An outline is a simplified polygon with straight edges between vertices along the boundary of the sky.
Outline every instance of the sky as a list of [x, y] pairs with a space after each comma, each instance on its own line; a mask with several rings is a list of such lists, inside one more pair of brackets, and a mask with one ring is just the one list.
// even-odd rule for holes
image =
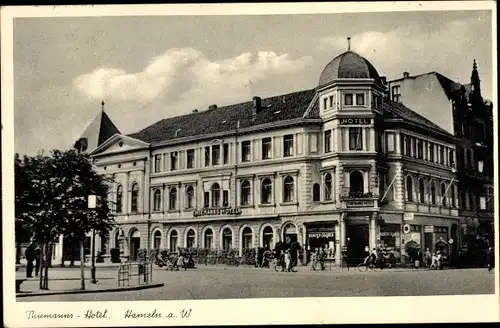
[[15, 153], [34, 155], [39, 150], [62, 149], [70, 147], [101, 108], [101, 101], [105, 101], [105, 111], [123, 134], [136, 132], [161, 119], [188, 113], [195, 109], [204, 110], [211, 104], [224, 105], [251, 100], [253, 96], [267, 97], [316, 87], [321, 72], [331, 59], [347, 50], [347, 37], [351, 36], [351, 49], [368, 59], [380, 74], [391, 79], [399, 78], [406, 71], [413, 75], [436, 71], [460, 83], [469, 83], [473, 59], [477, 61], [483, 97], [492, 99], [492, 46], [491, 11], [443, 11], [439, 12], [403, 12], [332, 14], [229, 16], [159, 16], [18, 18], [14, 19], [14, 109]]

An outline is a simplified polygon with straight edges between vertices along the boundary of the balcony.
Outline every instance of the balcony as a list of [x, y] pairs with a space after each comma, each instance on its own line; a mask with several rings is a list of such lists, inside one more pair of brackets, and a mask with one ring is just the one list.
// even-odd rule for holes
[[370, 192], [366, 193], [354, 192], [350, 192], [340, 196], [341, 204], [341, 208], [351, 209], [355, 209], [374, 208], [378, 207], [378, 199]]

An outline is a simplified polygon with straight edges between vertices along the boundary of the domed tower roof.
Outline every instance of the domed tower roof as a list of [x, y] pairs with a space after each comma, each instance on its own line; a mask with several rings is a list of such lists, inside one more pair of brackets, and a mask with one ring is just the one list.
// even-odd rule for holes
[[379, 80], [380, 77], [377, 71], [371, 63], [363, 57], [356, 53], [349, 50], [339, 55], [329, 62], [322, 72], [319, 81], [320, 86], [327, 84], [338, 79], [372, 79]]

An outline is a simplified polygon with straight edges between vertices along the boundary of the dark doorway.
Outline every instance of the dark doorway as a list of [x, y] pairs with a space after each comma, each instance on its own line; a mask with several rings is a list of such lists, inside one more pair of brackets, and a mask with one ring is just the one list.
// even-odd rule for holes
[[369, 245], [369, 229], [368, 224], [347, 225], [347, 233], [348, 243], [347, 247], [349, 262], [352, 264], [357, 264], [363, 262], [365, 258], [368, 254], [365, 250], [365, 247]]
[[137, 260], [137, 257], [138, 251], [140, 248], [140, 237], [133, 237], [131, 238], [130, 247], [130, 260], [133, 261]]

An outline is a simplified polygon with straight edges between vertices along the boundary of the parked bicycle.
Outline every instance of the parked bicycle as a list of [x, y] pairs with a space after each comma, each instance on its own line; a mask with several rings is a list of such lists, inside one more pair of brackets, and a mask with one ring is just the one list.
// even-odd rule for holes
[[369, 269], [375, 272], [381, 272], [385, 265], [384, 261], [380, 260], [378, 260], [376, 261], [364, 262], [359, 264], [358, 266], [358, 270], [361, 272], [365, 272]]
[[[281, 261], [277, 259], [275, 259], [274, 262], [274, 268], [276, 272], [285, 272], [286, 270], [286, 265], [284, 261]], [[296, 272], [295, 263], [291, 262], [289, 268], [289, 272]]]

